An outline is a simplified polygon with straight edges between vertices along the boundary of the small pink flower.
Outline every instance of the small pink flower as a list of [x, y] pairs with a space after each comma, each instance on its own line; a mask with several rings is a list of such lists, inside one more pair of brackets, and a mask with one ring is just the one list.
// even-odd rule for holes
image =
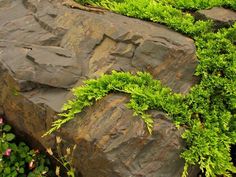
[[31, 171], [34, 167], [35, 169], [35, 160], [31, 160], [31, 162], [29, 164], [29, 168]]
[[35, 154], [39, 154], [40, 153], [39, 149], [36, 149], [34, 150]]
[[11, 153], [11, 149], [9, 148], [5, 151], [4, 155], [8, 157], [9, 157]]
[[4, 118], [0, 117], [0, 125], [3, 124], [3, 119]]

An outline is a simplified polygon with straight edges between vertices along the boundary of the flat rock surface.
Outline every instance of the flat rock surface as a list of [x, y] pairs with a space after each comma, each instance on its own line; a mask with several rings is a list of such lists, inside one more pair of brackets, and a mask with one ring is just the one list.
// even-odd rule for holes
[[24, 45], [16, 43], [10, 43], [8, 46], [8, 42], [1, 42], [3, 48], [1, 51], [0, 60], [3, 66], [8, 69], [13, 77], [20, 80], [26, 81], [30, 81], [36, 84], [42, 84], [48, 86], [56, 87], [61, 88], [71, 88], [71, 86], [77, 82], [81, 75], [81, 71], [80, 67], [77, 63], [75, 57], [71, 56], [71, 54], [65, 49], [59, 47], [49, 46], [45, 47], [41, 46]]
[[[190, 87], [198, 81], [193, 75], [197, 63], [194, 44], [192, 40], [161, 25], [126, 17], [112, 13], [98, 14], [65, 7], [60, 0], [0, 0], [0, 113], [4, 113], [11, 124], [19, 131], [30, 137], [32, 142], [40, 143], [44, 147], [55, 147], [55, 134], [45, 138], [40, 137], [50, 128], [52, 122], [58, 118], [57, 114], [65, 102], [73, 97], [69, 89], [82, 84], [83, 79], [96, 78], [105, 73], [109, 73], [113, 70], [135, 73], [140, 70], [150, 72], [154, 78], [161, 80], [163, 84], [169, 86], [176, 92], [187, 93]], [[124, 107], [128, 100], [128, 95], [110, 94], [90, 108], [86, 108], [78, 117], [70, 122], [60, 130], [56, 134], [63, 137], [65, 145], [78, 147], [73, 155], [74, 160], [73, 164], [84, 177], [126, 177], [131, 176], [144, 177], [165, 177], [169, 176], [180, 177], [184, 162], [179, 156], [185, 146], [180, 136], [181, 132], [175, 129], [173, 125], [164, 114], [159, 112], [153, 113], [155, 120], [155, 127], [152, 135], [148, 134], [144, 123], [137, 117], [133, 117], [132, 111]], [[195, 177], [195, 170], [189, 175]]]
[[214, 8], [206, 10], [201, 10], [197, 12], [197, 18], [204, 19], [208, 19], [213, 20], [216, 24], [216, 28], [218, 25], [218, 28], [221, 27], [232, 25], [235, 21], [236, 23], [236, 12], [232, 10], [223, 8], [221, 7], [214, 7]]

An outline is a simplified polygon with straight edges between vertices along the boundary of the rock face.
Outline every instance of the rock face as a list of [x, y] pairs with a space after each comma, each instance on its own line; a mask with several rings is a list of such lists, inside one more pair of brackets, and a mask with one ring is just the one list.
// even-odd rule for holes
[[[88, 108], [85, 112], [77, 116], [82, 119], [70, 122], [61, 132], [62, 136], [73, 140], [78, 146], [78, 150], [75, 154], [75, 160], [80, 167], [80, 171], [87, 177], [93, 176], [106, 177], [124, 177], [128, 176], [133, 177], [152, 177], [181, 176], [183, 168], [184, 161], [178, 157], [182, 151], [184, 144], [180, 138], [180, 134], [163, 113], [157, 112], [152, 112], [152, 114], [155, 119], [155, 124], [153, 134], [152, 136], [146, 131], [145, 126], [141, 120], [133, 116], [133, 112], [127, 109], [124, 104], [128, 101], [127, 97], [121, 94], [117, 95], [112, 94], [97, 103], [92, 107]], [[190, 176], [196, 176], [196, 171], [191, 171]], [[79, 129], [75, 127], [80, 127]]]
[[[198, 81], [192, 76], [197, 63], [195, 53], [195, 47], [192, 40], [166, 28], [160, 25], [142, 21], [107, 12], [103, 14], [97, 14], [68, 8], [61, 5], [61, 1], [37, 0], [0, 0], [0, 111], [6, 115], [7, 119], [17, 130], [30, 138], [32, 142], [38, 142], [44, 147], [55, 147], [55, 134], [44, 138], [40, 137], [50, 128], [52, 121], [56, 120], [62, 106], [71, 96], [70, 89], [81, 84], [84, 79], [98, 77], [104, 73], [109, 73], [113, 70], [134, 72], [141, 71], [147, 71], [177, 92], [186, 93], [192, 85]], [[128, 100], [128, 96], [120, 94], [110, 94], [93, 106], [85, 109], [78, 117], [67, 124], [56, 135], [63, 137], [64, 147], [77, 145], [73, 157], [73, 164], [84, 177], [165, 177], [181, 177], [184, 161], [179, 156], [183, 149], [184, 144], [180, 136], [180, 131], [175, 129], [173, 125], [163, 113], [153, 111], [152, 115], [156, 118], [153, 135], [149, 135], [142, 120], [132, 116], [132, 111], [126, 108], [125, 104]], [[189, 176], [196, 176], [194, 170]]]
[[235, 21], [236, 23], [236, 12], [232, 10], [223, 8], [221, 7], [214, 7], [214, 8], [207, 10], [201, 10], [196, 13], [196, 17], [199, 19], [205, 19], [203, 20], [209, 19], [214, 21], [216, 29], [218, 29], [224, 27], [229, 27], [229, 26], [234, 24]]

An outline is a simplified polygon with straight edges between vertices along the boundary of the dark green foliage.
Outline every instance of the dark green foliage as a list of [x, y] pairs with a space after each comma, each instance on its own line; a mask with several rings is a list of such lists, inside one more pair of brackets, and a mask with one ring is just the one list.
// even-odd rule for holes
[[143, 119], [147, 126], [148, 131], [151, 132], [153, 125], [153, 120], [150, 116], [146, 114], [146, 110], [155, 109], [163, 111], [171, 117], [177, 126], [184, 125], [187, 129], [183, 134], [183, 138], [187, 144], [187, 148], [181, 155], [186, 161], [183, 176], [187, 176], [187, 170], [189, 165], [199, 165], [201, 169], [205, 173], [207, 177], [214, 177], [218, 175], [231, 176], [231, 172], [236, 172], [230, 156], [230, 149], [232, 145], [236, 144], [236, 41], [236, 24], [228, 29], [222, 29], [215, 33], [212, 31], [212, 22], [208, 21], [196, 21], [193, 16], [187, 13], [183, 13], [180, 9], [188, 9], [193, 10], [209, 8], [216, 6], [226, 6], [236, 10], [236, 0], [175, 0], [100, 0], [80, 1], [95, 5], [104, 7], [116, 12], [129, 16], [135, 17], [165, 24], [171, 28], [190, 36], [195, 40], [199, 64], [196, 70], [196, 75], [201, 78], [201, 82], [191, 89], [190, 93], [186, 95], [177, 94], [172, 92], [169, 88], [163, 87], [159, 81], [153, 79], [149, 74], [140, 72], [135, 75], [128, 73], [122, 73], [114, 72], [110, 75], [104, 75], [99, 79], [86, 81], [84, 86], [72, 90], [76, 98], [64, 105], [64, 113], [60, 114], [63, 118], [54, 122], [52, 128], [47, 134], [51, 133], [59, 128], [65, 123], [74, 118], [76, 114], [82, 111], [84, 107], [92, 105], [95, 101], [100, 99], [111, 92], [117, 91], [130, 94], [130, 101], [127, 106], [134, 110], [134, 115], [139, 115]]
[[5, 124], [2, 122], [3, 118], [0, 118], [1, 119], [0, 128], [0, 177], [23, 177], [26, 175], [29, 177], [36, 177], [41, 176], [41, 177], [45, 176], [49, 174], [49, 169], [48, 167], [50, 164], [49, 160], [47, 159], [45, 154], [39, 153], [35, 151], [30, 149], [26, 144], [22, 142], [18, 143], [15, 142], [15, 135], [11, 132], [11, 128], [9, 125]]

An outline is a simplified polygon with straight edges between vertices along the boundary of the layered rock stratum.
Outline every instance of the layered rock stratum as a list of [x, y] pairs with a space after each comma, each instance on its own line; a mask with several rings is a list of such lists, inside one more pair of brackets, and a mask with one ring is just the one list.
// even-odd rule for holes
[[[72, 97], [70, 89], [81, 85], [83, 80], [91, 78], [96, 78], [105, 73], [109, 73], [113, 70], [134, 72], [141, 71], [146, 71], [151, 73], [155, 79], [161, 80], [163, 84], [170, 87], [176, 92], [187, 93], [192, 86], [197, 83], [197, 79], [193, 76], [197, 63], [194, 44], [193, 40], [169, 29], [164, 26], [131, 18], [108, 12], [100, 14], [73, 9], [63, 6], [61, 1], [57, 0], [52, 1], [46, 0], [0, 0], [0, 111], [7, 116], [7, 121], [19, 132], [33, 144], [40, 144], [43, 148], [55, 147], [55, 136], [62, 136], [64, 148], [78, 145], [73, 154], [73, 164], [80, 173], [85, 177], [180, 177], [183, 170], [184, 160], [179, 157], [185, 146], [181, 137], [181, 130], [177, 130], [165, 114], [157, 111], [151, 111], [155, 121], [153, 135], [149, 134], [142, 120], [133, 116], [133, 112], [125, 106], [129, 99], [129, 95], [112, 93], [85, 110], [54, 134], [43, 138], [41, 137], [50, 127], [52, 122], [56, 120], [63, 104]], [[196, 176], [196, 170], [191, 170], [190, 176]]]

